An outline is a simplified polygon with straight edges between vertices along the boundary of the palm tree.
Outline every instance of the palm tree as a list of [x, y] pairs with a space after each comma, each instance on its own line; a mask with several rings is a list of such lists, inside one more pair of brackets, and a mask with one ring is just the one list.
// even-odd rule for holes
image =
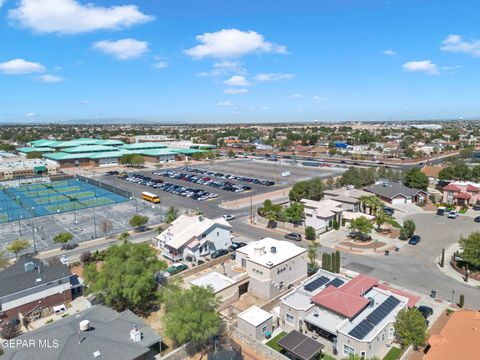
[[118, 240], [124, 242], [122, 243], [126, 243], [130, 237], [130, 234], [126, 231], [124, 232], [123, 232], [118, 236]]

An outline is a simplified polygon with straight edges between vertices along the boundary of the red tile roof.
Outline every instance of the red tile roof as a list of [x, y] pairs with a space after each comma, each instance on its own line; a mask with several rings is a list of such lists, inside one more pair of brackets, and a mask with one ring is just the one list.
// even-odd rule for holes
[[378, 283], [378, 279], [362, 274], [359, 274], [358, 276], [351, 280], [341, 287], [342, 291], [355, 296], [361, 296], [369, 290]]
[[376, 287], [380, 289], [390, 291], [391, 293], [399, 295], [408, 299], [408, 307], [411, 308], [415, 306], [418, 302], [420, 300], [420, 296], [414, 295], [410, 293], [397, 289], [391, 287], [387, 285], [382, 284], [378, 284]]
[[459, 193], [454, 195], [454, 198], [459, 199], [469, 200], [471, 198], [471, 194], [465, 193], [466, 192], [461, 192]]
[[476, 187], [470, 184], [469, 183], [466, 189], [467, 192], [480, 192], [480, 189], [479, 189]]
[[449, 191], [460, 192], [461, 190], [460, 188], [451, 183], [450, 184], [444, 187], [443, 190], [445, 191]]
[[331, 285], [311, 298], [312, 302], [320, 306], [347, 317], [348, 318], [352, 318], [365, 308], [369, 301], [368, 299], [343, 291], [342, 288], [337, 288]]

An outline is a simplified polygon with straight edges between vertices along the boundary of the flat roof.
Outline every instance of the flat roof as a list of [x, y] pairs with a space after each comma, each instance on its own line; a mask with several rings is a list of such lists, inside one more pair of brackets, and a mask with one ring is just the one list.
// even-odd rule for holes
[[273, 317], [270, 313], [262, 309], [255, 305], [254, 305], [249, 308], [242, 312], [243, 313], [238, 314], [238, 318], [240, 318], [251, 325], [255, 327], [257, 327]]
[[19, 152], [25, 153], [38, 152], [51, 152], [56, 151], [52, 148], [48, 147], [24, 147], [20, 148], [15, 149]]
[[239, 253], [247, 255], [249, 260], [263, 266], [271, 268], [288, 260], [307, 252], [307, 250], [288, 241], [272, 239], [268, 237], [261, 240], [250, 242], [245, 246], [236, 250]]
[[149, 149], [159, 149], [168, 147], [164, 144], [158, 143], [145, 142], [147, 143], [142, 143], [126, 144], [122, 146], [123, 149], [130, 150]]
[[235, 283], [235, 281], [215, 271], [213, 271], [190, 281], [190, 284], [197, 286], [206, 288], [207, 287], [211, 287], [215, 293], [219, 292]]

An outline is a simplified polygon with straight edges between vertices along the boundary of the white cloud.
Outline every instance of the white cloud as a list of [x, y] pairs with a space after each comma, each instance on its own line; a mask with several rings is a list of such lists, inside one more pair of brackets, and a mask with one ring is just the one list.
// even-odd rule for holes
[[462, 36], [453, 34], [450, 34], [442, 43], [441, 50], [449, 52], [462, 53], [470, 54], [475, 57], [480, 57], [480, 40], [475, 40], [467, 41], [463, 40]]
[[0, 7], [3, 5], [4, 1], [5, 0], [0, 0]]
[[217, 106], [224, 107], [231, 107], [235, 106], [235, 104], [227, 100], [228, 101], [225, 101], [217, 103]]
[[255, 80], [261, 82], [265, 82], [276, 81], [293, 79], [295, 76], [295, 74], [283, 73], [260, 73], [262, 74], [258, 74], [255, 78]]
[[15, 59], [1, 63], [0, 64], [0, 72], [11, 75], [27, 74], [34, 73], [40, 73], [45, 71], [45, 67], [40, 63], [27, 61], [23, 59]]
[[26, 117], [35, 117], [37, 114], [34, 112], [29, 112], [23, 115]]
[[247, 70], [243, 67], [243, 63], [239, 61], [221, 61], [216, 63], [215, 62], [213, 69], [209, 72], [202, 72], [197, 74], [197, 76], [204, 77], [213, 77], [228, 76], [233, 74], [242, 75], [246, 74]]
[[128, 38], [115, 41], [105, 40], [96, 42], [93, 44], [93, 48], [102, 52], [106, 54], [114, 56], [117, 60], [126, 60], [139, 57], [145, 54], [149, 49], [148, 42], [144, 41], [140, 41], [133, 39]]
[[243, 88], [238, 89], [234, 88], [229, 88], [222, 91], [226, 94], [243, 94], [248, 93], [248, 90], [246, 89], [241, 89]]
[[394, 50], [388, 49], [384, 50], [382, 52], [383, 55], [392, 56], [396, 56], [397, 54]]
[[404, 71], [409, 72], [423, 72], [430, 75], [435, 75], [439, 73], [438, 70], [437, 65], [431, 62], [433, 61], [429, 60], [423, 60], [421, 61], [411, 61], [406, 63], [402, 65]]
[[29, 28], [39, 33], [50, 33], [73, 34], [89, 32], [105, 29], [118, 29], [127, 28], [137, 24], [145, 23], [153, 20], [153, 17], [146, 15], [139, 11], [137, 5], [128, 5], [105, 7], [101, 7], [91, 3], [82, 4], [76, 0], [20, 0], [18, 7], [9, 11], [9, 19], [17, 23], [22, 27]]
[[236, 58], [253, 53], [286, 53], [286, 47], [282, 45], [278, 45], [265, 40], [264, 36], [254, 31], [241, 31], [237, 29], [225, 29], [212, 33], [205, 33], [195, 37], [201, 44], [185, 51], [185, 53], [193, 58], [198, 59], [209, 57], [224, 59], [231, 58]]
[[152, 65], [154, 68], [161, 69], [167, 68], [169, 65], [167, 61], [160, 61], [156, 62]]
[[293, 93], [295, 94], [290, 95], [290, 97], [295, 99], [296, 98], [301, 98], [304, 96], [302, 95], [297, 93]]
[[224, 81], [225, 84], [232, 86], [249, 86], [252, 84], [243, 76], [235, 75], [228, 79], [229, 80]]
[[91, 102], [87, 99], [84, 99], [80, 101], [80, 103], [85, 105], [90, 103]]
[[54, 75], [48, 74], [44, 74], [46, 75], [40, 75], [38, 78], [39, 81], [45, 83], [58, 83], [63, 81], [64, 80], [62, 77]]
[[318, 103], [318, 102], [322, 102], [328, 99], [325, 98], [323, 97], [316, 95], [318, 96], [313, 96], [312, 99], [312, 101]]

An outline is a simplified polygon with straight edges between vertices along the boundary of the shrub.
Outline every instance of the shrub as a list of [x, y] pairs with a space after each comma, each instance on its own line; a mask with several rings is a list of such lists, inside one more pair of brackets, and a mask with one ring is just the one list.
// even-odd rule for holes
[[340, 226], [338, 222], [339, 221], [334, 220], [333, 223], [333, 225], [332, 225], [334, 229], [335, 230], [339, 230]]
[[459, 301], [458, 306], [461, 308], [463, 308], [464, 304], [465, 298], [463, 294], [461, 294], [459, 298]]
[[315, 240], [316, 238], [316, 232], [314, 228], [310, 226], [307, 226], [305, 229], [305, 235], [307, 240]]

